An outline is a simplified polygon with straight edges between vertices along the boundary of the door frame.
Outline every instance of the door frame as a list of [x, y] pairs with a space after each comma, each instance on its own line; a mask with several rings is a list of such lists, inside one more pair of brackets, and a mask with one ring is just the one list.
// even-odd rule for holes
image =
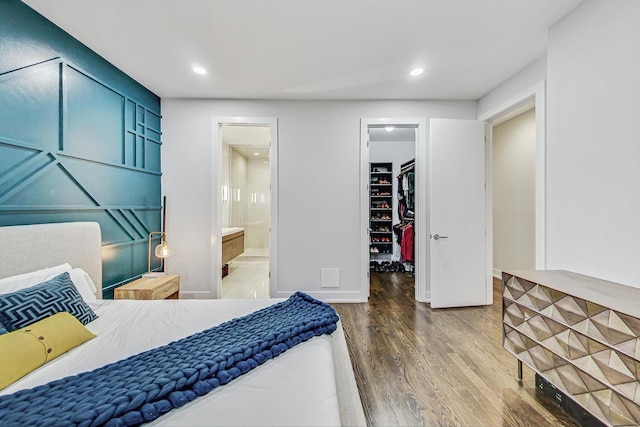
[[[492, 132], [493, 124], [498, 120], [509, 116], [514, 117], [523, 112], [522, 107], [534, 99], [535, 107], [536, 135], [535, 195], [535, 269], [546, 269], [546, 263], [546, 126], [546, 80], [543, 80], [532, 86], [494, 108], [478, 116], [478, 120], [486, 121], [487, 135], [486, 154], [487, 174], [486, 178], [487, 186], [486, 198], [487, 214], [487, 237], [488, 271], [493, 273], [493, 230], [492, 221], [493, 217], [492, 206]], [[487, 288], [487, 301], [492, 300], [492, 285]]]
[[416, 153], [415, 184], [416, 204], [415, 215], [417, 232], [415, 239], [415, 299], [421, 302], [428, 302], [430, 298], [430, 287], [428, 269], [429, 251], [428, 247], [429, 225], [428, 208], [429, 194], [425, 179], [429, 176], [428, 159], [427, 132], [427, 122], [425, 118], [361, 118], [360, 136], [360, 242], [361, 264], [360, 268], [361, 288], [361, 301], [366, 302], [370, 294], [369, 257], [369, 160], [368, 129], [370, 125], [378, 126], [385, 125], [410, 126], [416, 128], [415, 147]]
[[210, 242], [213, 259], [211, 263], [211, 292], [213, 298], [221, 298], [221, 262], [222, 252], [221, 223], [223, 203], [221, 195], [222, 179], [221, 169], [222, 145], [220, 127], [224, 125], [269, 126], [271, 139], [269, 164], [271, 184], [270, 199], [270, 231], [269, 254], [269, 296], [275, 295], [276, 291], [278, 264], [278, 182], [278, 119], [274, 117], [230, 117], [212, 117], [212, 124], [212, 182], [212, 194]]

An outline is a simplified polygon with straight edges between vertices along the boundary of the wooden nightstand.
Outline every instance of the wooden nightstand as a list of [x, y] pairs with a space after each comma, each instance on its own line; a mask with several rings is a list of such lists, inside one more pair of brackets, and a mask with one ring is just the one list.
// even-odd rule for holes
[[114, 294], [114, 299], [156, 300], [163, 299], [179, 299], [180, 276], [176, 275], [165, 275], [158, 277], [143, 277], [115, 289]]

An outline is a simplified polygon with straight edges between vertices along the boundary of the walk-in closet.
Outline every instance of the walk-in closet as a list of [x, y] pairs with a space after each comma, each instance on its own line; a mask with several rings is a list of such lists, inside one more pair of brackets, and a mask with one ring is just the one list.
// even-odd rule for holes
[[398, 275], [395, 279], [413, 286], [415, 271], [415, 245], [414, 241], [415, 229], [414, 219], [416, 199], [415, 190], [415, 128], [388, 127], [369, 128], [369, 198], [369, 233], [370, 239], [369, 246], [370, 272], [374, 275], [390, 273]]

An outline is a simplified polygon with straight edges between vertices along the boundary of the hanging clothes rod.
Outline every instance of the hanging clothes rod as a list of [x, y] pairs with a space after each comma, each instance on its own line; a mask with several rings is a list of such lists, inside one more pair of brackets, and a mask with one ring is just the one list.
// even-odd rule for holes
[[415, 158], [411, 160], [402, 164], [401, 165], [401, 169], [406, 167], [409, 166], [413, 166], [415, 163]]
[[400, 169], [400, 173], [398, 176], [405, 174], [410, 171], [414, 170], [415, 166], [415, 159], [413, 159], [409, 161], [402, 164]]
[[401, 168], [400, 175], [403, 175], [409, 172], [414, 170], [414, 166], [413, 165], [402, 169]]
[[415, 166], [416, 165], [412, 164], [411, 165], [401, 168], [400, 172], [398, 176], [399, 177], [409, 172], [414, 171]]

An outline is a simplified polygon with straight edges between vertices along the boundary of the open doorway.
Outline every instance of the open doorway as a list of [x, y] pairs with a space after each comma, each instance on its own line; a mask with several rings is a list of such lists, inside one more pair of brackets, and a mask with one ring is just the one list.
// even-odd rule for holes
[[[478, 117], [489, 125], [489, 142], [487, 152], [488, 164], [487, 175], [488, 189], [487, 194], [488, 220], [487, 229], [488, 241], [489, 267], [493, 269], [494, 277], [499, 277], [503, 270], [524, 269], [534, 269], [541, 270], [546, 268], [546, 86], [542, 81]], [[510, 227], [515, 233], [505, 240], [503, 237]], [[500, 146], [493, 145], [497, 134]], [[488, 287], [488, 299], [491, 299], [491, 287]], [[503, 228], [505, 218], [510, 224]], [[504, 252], [517, 252], [507, 256]], [[513, 173], [518, 173], [517, 179], [514, 179]], [[505, 207], [505, 202], [513, 205]], [[521, 166], [514, 166], [519, 161]], [[501, 221], [500, 227], [495, 225]]]
[[270, 234], [271, 216], [271, 152], [270, 148], [271, 130], [269, 125], [253, 125], [225, 124], [220, 126], [221, 154], [220, 170], [221, 174], [221, 273], [220, 298], [268, 298], [270, 294], [269, 285]]
[[492, 173], [493, 195], [492, 199], [493, 221], [493, 275], [499, 279], [503, 270], [535, 270], [535, 192], [536, 142], [535, 107], [533, 99], [513, 117], [493, 122], [492, 141]]
[[370, 236], [369, 255], [370, 283], [377, 281], [383, 287], [396, 286], [402, 289], [403, 293], [415, 295], [415, 208], [416, 204], [415, 179], [416, 131], [415, 127], [388, 126], [370, 126], [369, 131], [369, 187], [369, 232]]
[[426, 204], [428, 199], [423, 195], [427, 174], [426, 122], [423, 118], [370, 118], [361, 120], [361, 145], [360, 178], [362, 185], [360, 205], [362, 230], [361, 237], [362, 301], [368, 300], [372, 275], [389, 273], [408, 276], [402, 278], [413, 290], [414, 298], [419, 301], [427, 301], [429, 297], [429, 285], [426, 274], [428, 261]]
[[223, 205], [222, 220], [222, 275], [221, 298], [269, 298], [269, 235], [271, 198], [269, 189], [271, 185], [269, 170], [270, 148], [269, 144], [270, 130], [268, 126], [253, 126], [225, 125], [220, 128], [222, 143], [222, 201]]

